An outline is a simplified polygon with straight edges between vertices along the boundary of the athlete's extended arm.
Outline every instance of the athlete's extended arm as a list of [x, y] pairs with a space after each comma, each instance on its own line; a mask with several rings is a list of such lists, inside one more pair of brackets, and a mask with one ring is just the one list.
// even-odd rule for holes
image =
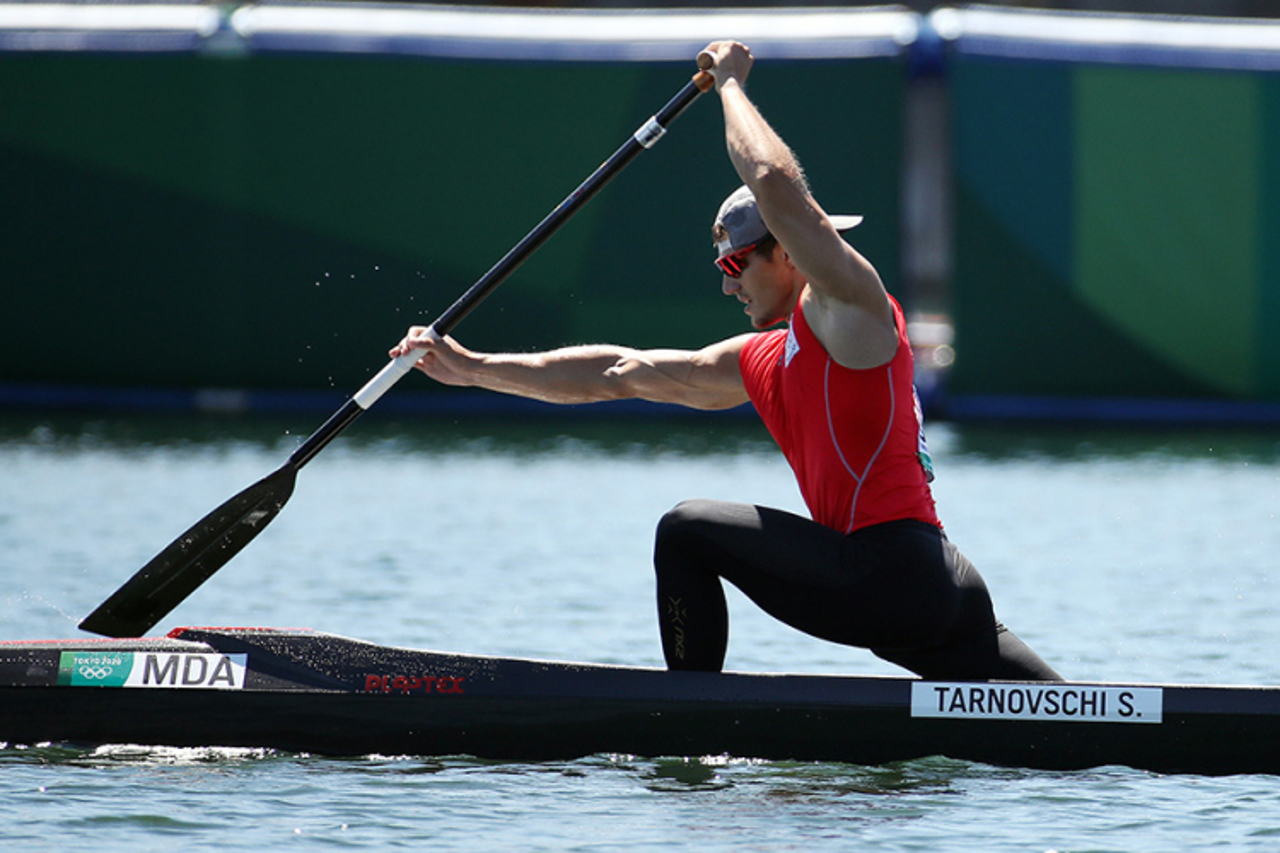
[[745, 94], [745, 82], [754, 60], [746, 47], [736, 42], [715, 42], [704, 50], [714, 61], [713, 71], [723, 107], [727, 149], [734, 167], [755, 196], [762, 216], [771, 233], [777, 238], [812, 291], [805, 305], [806, 318], [832, 355], [847, 367], [867, 367], [887, 361], [896, 349], [897, 334], [886, 292], [874, 266], [841, 237], [811, 194], [798, 159]]
[[443, 384], [473, 387], [555, 403], [568, 404], [634, 398], [704, 409], [725, 409], [748, 401], [738, 365], [738, 355], [749, 334], [729, 339], [698, 350], [639, 350], [612, 345], [574, 346], [541, 353], [517, 354], [490, 354], [470, 351], [448, 336], [438, 341], [431, 339], [425, 327], [414, 327], [389, 354], [394, 358], [414, 349], [423, 352], [417, 368]]

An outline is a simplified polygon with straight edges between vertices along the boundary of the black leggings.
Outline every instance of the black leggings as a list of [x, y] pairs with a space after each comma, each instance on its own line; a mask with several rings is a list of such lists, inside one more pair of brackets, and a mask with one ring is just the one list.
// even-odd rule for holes
[[669, 669], [715, 671], [722, 669], [728, 638], [728, 613], [720, 578], [728, 580], [772, 616], [806, 633], [843, 645], [860, 646], [929, 680], [1061, 680], [1060, 676], [1026, 645], [996, 621], [988, 591], [978, 571], [934, 525], [908, 520], [879, 524], [845, 535], [788, 512], [742, 504], [696, 500], [683, 502], [663, 517], [657, 529], [655, 555], [660, 632]]

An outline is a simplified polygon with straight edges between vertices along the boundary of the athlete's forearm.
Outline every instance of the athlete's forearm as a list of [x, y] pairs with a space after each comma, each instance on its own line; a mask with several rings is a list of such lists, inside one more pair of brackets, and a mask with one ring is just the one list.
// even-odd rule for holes
[[595, 402], [634, 396], [630, 390], [610, 376], [610, 371], [625, 357], [626, 349], [607, 345], [569, 347], [540, 353], [505, 353], [499, 354], [477, 353], [461, 373], [468, 384], [496, 392], [561, 404], [573, 404]]
[[741, 82], [732, 78], [722, 85], [720, 92], [724, 113], [726, 144], [731, 161], [744, 182], [752, 187], [753, 193], [765, 204], [769, 203], [767, 197], [773, 192], [808, 193], [807, 186], [802, 168], [794, 153], [764, 118], [747, 96]]

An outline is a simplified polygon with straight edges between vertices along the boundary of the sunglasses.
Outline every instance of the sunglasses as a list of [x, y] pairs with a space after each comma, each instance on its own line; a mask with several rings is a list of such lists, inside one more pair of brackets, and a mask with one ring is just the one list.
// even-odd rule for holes
[[765, 241], [761, 240], [737, 250], [725, 256], [716, 259], [715, 264], [725, 276], [736, 279], [740, 276], [747, 266], [746, 262], [747, 256]]

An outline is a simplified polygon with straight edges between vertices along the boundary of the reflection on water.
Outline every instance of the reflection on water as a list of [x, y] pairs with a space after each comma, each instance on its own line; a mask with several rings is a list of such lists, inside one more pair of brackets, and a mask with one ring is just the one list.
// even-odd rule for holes
[[996, 461], [1012, 459], [1032, 460], [1075, 461], [1157, 457], [1176, 459], [1215, 459], [1227, 461], [1253, 461], [1270, 464], [1280, 460], [1280, 431], [1252, 428], [1147, 427], [1065, 426], [949, 425], [939, 425], [948, 450], [956, 455]]
[[[737, 414], [670, 419], [646, 418], [632, 420], [592, 417], [560, 418], [541, 416], [526, 418], [386, 418], [370, 413], [346, 429], [333, 445], [377, 453], [448, 453], [526, 455], [590, 452], [616, 456], [650, 453], [672, 453], [688, 455], [729, 454], [773, 448], [769, 435], [757, 420]], [[89, 450], [98, 448], [124, 451], [154, 448], [177, 449], [241, 446], [280, 451], [286, 455], [322, 424], [302, 416], [232, 418], [206, 415], [140, 416], [128, 418], [88, 418], [69, 415], [7, 414], [0, 414], [0, 445]]]
[[89, 751], [64, 748], [0, 751], [0, 811], [7, 815], [6, 849], [43, 850], [54, 837], [60, 850], [217, 849], [223, 851], [328, 847], [348, 849], [519, 850], [599, 849], [649, 851], [692, 849], [715, 851], [820, 849], [923, 851], [1127, 850], [1139, 853], [1196, 847], [1194, 840], [1208, 838], [1236, 850], [1269, 850], [1275, 833], [1276, 780], [1263, 777], [1209, 778], [1156, 776], [1113, 767], [1071, 774], [1019, 771], [935, 758], [876, 767], [822, 763], [766, 762], [717, 757], [657, 759], [601, 755], [568, 762], [525, 763], [384, 756], [338, 759], [236, 750], [147, 750], [134, 746]]
[[[776, 450], [767, 432], [755, 417], [741, 412], [673, 418], [656, 417], [618, 418], [599, 416], [429, 417], [384, 417], [374, 411], [346, 429], [337, 441], [354, 450], [393, 454], [408, 452], [529, 455], [589, 452], [612, 456], [665, 453], [695, 456]], [[994, 461], [1017, 460], [1075, 461], [1153, 457], [1250, 462], [1273, 464], [1280, 460], [1280, 430], [1258, 428], [1144, 427], [1039, 424], [1032, 426], [935, 422], [926, 426], [935, 456]], [[123, 418], [0, 412], [0, 445], [89, 450], [99, 448], [123, 451], [153, 448], [182, 449], [239, 445], [288, 453], [323, 423], [307, 415], [231, 417], [205, 414], [145, 415]]]

